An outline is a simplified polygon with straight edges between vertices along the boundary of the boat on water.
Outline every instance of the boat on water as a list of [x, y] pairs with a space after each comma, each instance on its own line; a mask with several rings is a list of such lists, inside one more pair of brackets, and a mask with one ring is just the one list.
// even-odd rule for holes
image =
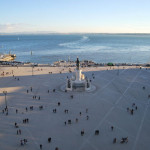
[[16, 56], [16, 54], [0, 54], [0, 61], [10, 61], [15, 60]]

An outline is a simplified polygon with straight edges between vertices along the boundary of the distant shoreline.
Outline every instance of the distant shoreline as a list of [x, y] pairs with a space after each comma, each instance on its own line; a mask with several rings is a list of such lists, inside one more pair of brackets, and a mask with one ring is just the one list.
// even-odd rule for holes
[[60, 33], [54, 32], [50, 33], [46, 32], [48, 33], [42, 32], [36, 32], [38, 33], [34, 32], [18, 32], [16, 33], [0, 33], [0, 36], [3, 35], [1, 36], [6, 35], [73, 35], [80, 34], [78, 35], [86, 34], [84, 35], [93, 34], [100, 34], [115, 35], [150, 35], [150, 33], [83, 33], [85, 32], [81, 33], [77, 33], [73, 32], [67, 33]]

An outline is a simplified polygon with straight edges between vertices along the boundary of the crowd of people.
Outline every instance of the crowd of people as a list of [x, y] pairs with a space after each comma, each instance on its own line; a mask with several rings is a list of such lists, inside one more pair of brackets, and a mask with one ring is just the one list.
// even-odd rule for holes
[[[67, 119], [69, 120], [65, 121], [64, 122], [65, 125], [70, 124], [70, 126], [73, 122], [77, 123], [79, 122], [79, 118], [75, 118], [75, 121], [72, 121], [72, 119]], [[17, 135], [22, 135], [22, 130], [20, 128], [21, 124], [19, 127], [18, 123], [15, 122], [15, 128], [17, 128]], [[137, 109], [137, 107], [134, 102], [132, 105], [132, 109], [127, 108], [127, 111], [130, 111], [132, 115], [133, 113], [133, 107], [136, 111]], [[28, 140], [26, 139], [21, 139], [20, 141], [20, 145], [23, 146], [27, 144], [28, 142]], [[120, 142], [121, 143], [127, 143], [128, 141], [128, 137], [126, 138], [122, 138]], [[29, 123], [29, 118], [26, 118], [22, 120], [23, 124], [25, 124]], [[30, 89], [26, 89], [27, 93], [28, 94], [33, 92], [33, 87], [30, 87]], [[28, 112], [28, 108], [31, 112], [33, 110], [33, 106], [28, 107], [30, 108], [26, 107], [25, 106], [25, 111]], [[2, 110], [2, 112], [8, 114], [8, 108], [6, 108]], [[84, 136], [85, 132], [85, 131], [86, 130], [82, 129], [80, 134], [82, 135], [80, 136]], [[65, 114], [68, 114], [70, 110], [66, 109], [64, 111]], [[48, 143], [51, 143], [52, 138], [50, 136], [48, 139]], [[40, 150], [44, 149], [43, 148], [43, 144], [40, 144], [39, 146]], [[95, 130], [95, 135], [99, 135], [99, 130]], [[53, 110], [53, 113], [56, 113], [57, 111], [57, 110], [55, 107]], [[113, 140], [113, 143], [116, 143], [117, 141], [117, 140], [115, 137]], [[85, 114], [88, 114], [88, 108], [85, 109]], [[37, 99], [37, 96], [35, 95], [32, 96], [33, 99]], [[39, 106], [40, 111], [42, 109], [43, 109], [43, 105]], [[89, 120], [89, 115], [86, 115], [86, 120]], [[57, 102], [57, 106], [59, 106], [62, 104], [59, 102]], [[79, 112], [79, 116], [81, 117], [83, 112]], [[114, 130], [114, 126], [111, 126], [111, 130], [113, 131]], [[56, 89], [53, 89], [52, 92], [56, 92]], [[16, 109], [16, 114], [18, 114], [18, 109]], [[73, 95], [71, 95], [70, 98], [73, 99]], [[58, 147], [56, 147], [55, 150], [58, 150]], [[40, 96], [38, 96], [39, 101], [40, 100]], [[50, 91], [51, 90], [48, 90], [48, 94]]]
[[127, 107], [127, 112], [128, 112], [132, 115], [135, 113], [133, 112], [139, 108], [134, 104], [136, 103], [133, 103], [132, 106], [132, 108]]

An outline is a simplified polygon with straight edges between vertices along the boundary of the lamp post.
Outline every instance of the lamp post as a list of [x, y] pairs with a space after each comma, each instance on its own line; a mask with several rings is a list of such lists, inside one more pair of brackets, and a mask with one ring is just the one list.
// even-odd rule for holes
[[7, 108], [7, 100], [6, 99], [7, 91], [3, 91], [3, 92], [5, 96], [5, 100], [6, 110]]
[[117, 73], [119, 77], [119, 64], [118, 66], [118, 73]]
[[33, 70], [34, 66], [32, 64], [32, 77], [33, 75]]

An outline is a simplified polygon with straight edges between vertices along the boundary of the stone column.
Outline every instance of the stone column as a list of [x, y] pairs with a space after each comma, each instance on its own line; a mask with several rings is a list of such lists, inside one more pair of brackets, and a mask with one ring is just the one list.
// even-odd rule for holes
[[76, 70], [76, 81], [81, 81], [81, 78], [82, 70]]

